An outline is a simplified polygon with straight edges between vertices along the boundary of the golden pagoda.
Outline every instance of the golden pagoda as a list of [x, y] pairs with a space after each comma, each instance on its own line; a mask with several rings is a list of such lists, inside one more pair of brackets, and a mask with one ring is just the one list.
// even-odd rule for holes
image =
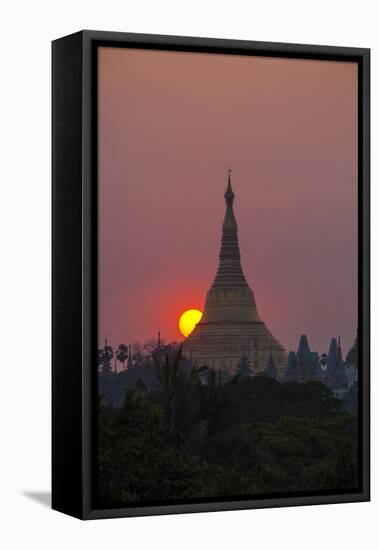
[[238, 228], [233, 209], [234, 196], [229, 169], [227, 189], [225, 193], [226, 209], [222, 230], [221, 250], [219, 256], [219, 266], [213, 283], [206, 296], [203, 316], [192, 332], [185, 340], [183, 346], [183, 353], [199, 366], [205, 365], [210, 368], [225, 369], [232, 374], [243, 361], [249, 364], [253, 374], [263, 372], [274, 363], [279, 377], [284, 371], [287, 364], [287, 354], [284, 348], [270, 332], [258, 313], [254, 294], [247, 282], [242, 269], [238, 240]]

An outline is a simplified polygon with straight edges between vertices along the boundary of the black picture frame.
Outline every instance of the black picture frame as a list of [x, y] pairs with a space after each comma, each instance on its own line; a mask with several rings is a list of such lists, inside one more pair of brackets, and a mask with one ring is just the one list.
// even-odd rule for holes
[[[258, 508], [366, 501], [370, 499], [370, 50], [361, 48], [307, 45], [94, 31], [85, 30], [52, 42], [52, 117], [53, 242], [52, 345], [52, 508], [82, 519], [89, 519]], [[96, 473], [93, 450], [96, 439], [95, 421], [97, 402], [95, 398], [96, 382], [97, 318], [97, 48], [104, 45], [147, 49], [327, 60], [354, 61], [358, 63], [359, 93], [358, 209], [359, 269], [358, 345], [360, 377], [358, 401], [359, 405], [361, 483], [358, 490], [335, 493], [282, 495], [235, 500], [230, 499], [175, 503], [138, 505], [122, 508], [101, 509], [97, 507], [93, 486]]]

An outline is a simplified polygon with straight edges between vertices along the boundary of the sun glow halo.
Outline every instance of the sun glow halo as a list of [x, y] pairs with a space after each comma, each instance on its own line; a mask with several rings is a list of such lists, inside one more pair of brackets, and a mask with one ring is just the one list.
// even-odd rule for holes
[[186, 337], [192, 332], [196, 325], [200, 320], [202, 316], [202, 312], [196, 309], [189, 309], [182, 314], [179, 320], [179, 328], [182, 334]]

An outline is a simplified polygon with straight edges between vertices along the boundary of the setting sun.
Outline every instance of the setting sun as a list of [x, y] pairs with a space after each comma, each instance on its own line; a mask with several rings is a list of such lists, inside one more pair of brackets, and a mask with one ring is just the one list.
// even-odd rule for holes
[[192, 332], [196, 325], [200, 320], [202, 316], [202, 312], [196, 309], [191, 309], [184, 312], [181, 316], [179, 320], [179, 328], [182, 334], [186, 337]]

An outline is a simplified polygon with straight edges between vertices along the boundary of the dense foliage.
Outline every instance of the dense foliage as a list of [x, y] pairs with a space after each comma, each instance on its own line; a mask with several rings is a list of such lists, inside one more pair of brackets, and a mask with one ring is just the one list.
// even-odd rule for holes
[[341, 404], [323, 384], [316, 382], [301, 384], [290, 383], [284, 384], [262, 376], [244, 380], [237, 376], [223, 382], [216, 372], [201, 368], [182, 369], [180, 349], [174, 356], [168, 355], [156, 361], [156, 382], [153, 388], [148, 388], [141, 381], [136, 389], [126, 391], [122, 408], [100, 403], [98, 427], [98, 495], [102, 505], [112, 505], [130, 502], [229, 496], [243, 496], [268, 493], [347, 489], [357, 487], [357, 438], [355, 417], [341, 411]]

